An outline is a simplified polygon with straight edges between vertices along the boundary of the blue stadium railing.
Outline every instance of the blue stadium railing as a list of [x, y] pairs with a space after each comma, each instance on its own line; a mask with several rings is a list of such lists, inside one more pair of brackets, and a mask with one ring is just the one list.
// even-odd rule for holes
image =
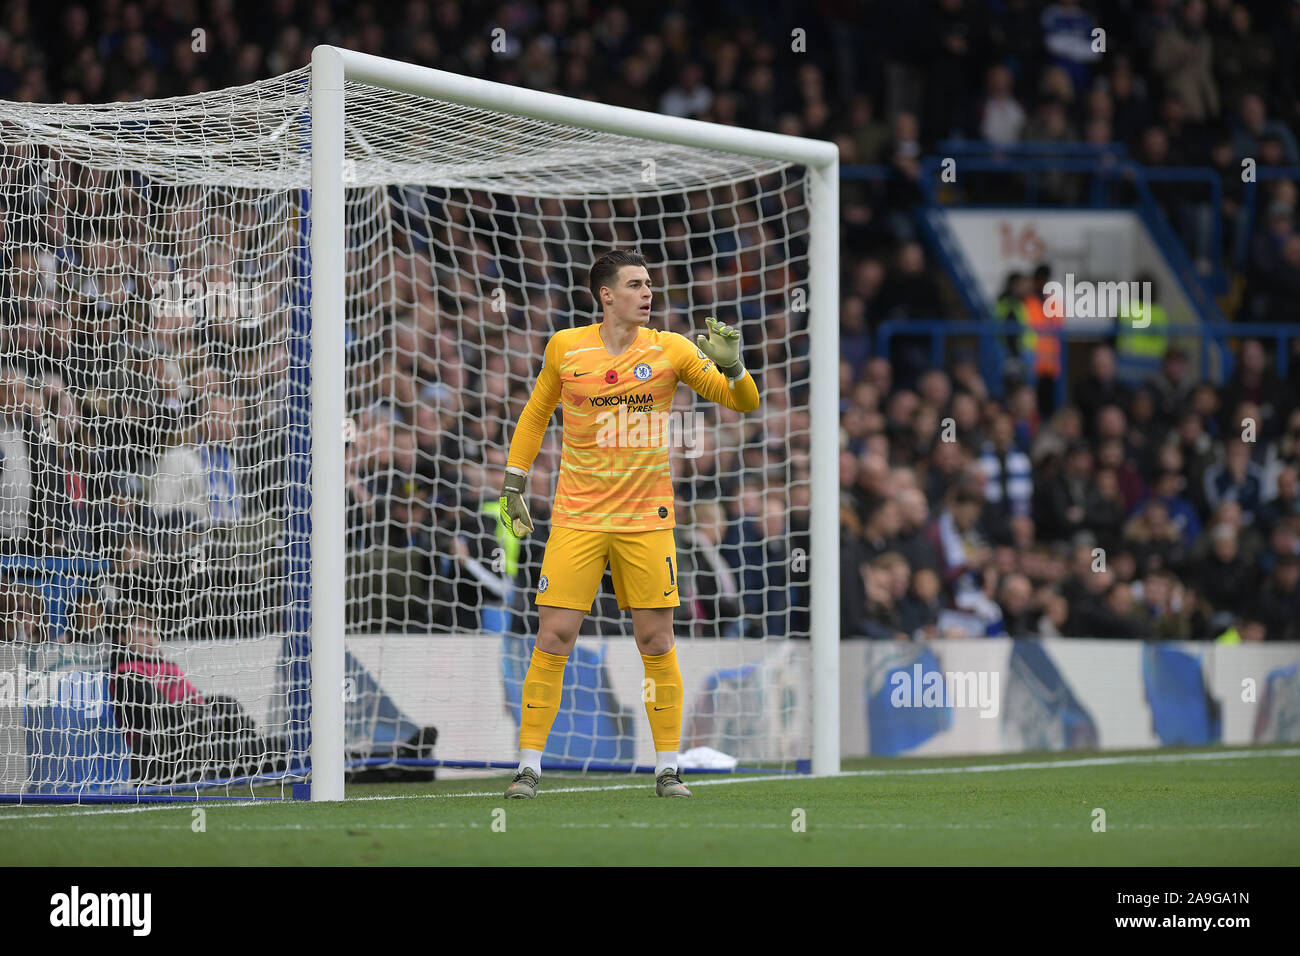
[[1254, 235], [1258, 215], [1259, 185], [1264, 182], [1282, 180], [1294, 180], [1300, 182], [1300, 166], [1282, 166], [1266, 167], [1256, 167], [1254, 181], [1245, 183], [1242, 219], [1238, 235], [1246, 238], [1236, 244], [1235, 257], [1239, 268], [1247, 267], [1249, 253], [1249, 237]]
[[[1201, 277], [1210, 293], [1219, 294], [1226, 290], [1227, 279], [1222, 260], [1223, 234], [1222, 204], [1223, 184], [1221, 177], [1214, 169], [1202, 166], [1146, 166], [1129, 157], [1123, 144], [1055, 143], [1020, 143], [1001, 147], [981, 141], [946, 140], [939, 143], [937, 153], [945, 157], [963, 157], [960, 166], [963, 171], [1023, 174], [1027, 205], [1038, 205], [1035, 200], [1040, 176], [1054, 172], [1081, 174], [1090, 177], [1087, 205], [1094, 208], [1109, 208], [1133, 205], [1116, 200], [1115, 188], [1126, 183], [1132, 186], [1141, 205], [1153, 201], [1151, 183], [1205, 183], [1211, 213], [1210, 272]], [[932, 181], [926, 185], [933, 189], [927, 198], [938, 202]]]
[[[1140, 216], [1189, 297], [1198, 324], [1177, 327], [1175, 337], [1199, 339], [1206, 347], [1198, 349], [1202, 381], [1212, 379], [1212, 355], [1217, 357], [1217, 377], [1226, 378], [1232, 374], [1233, 354], [1228, 341], [1254, 337], [1274, 343], [1279, 374], [1285, 375], [1289, 364], [1290, 340], [1300, 336], [1298, 325], [1229, 323], [1214, 298], [1228, 289], [1228, 276], [1224, 260], [1223, 177], [1210, 167], [1150, 167], [1131, 159], [1122, 144], [1057, 143], [1027, 142], [1002, 147], [980, 141], [944, 140], [921, 163], [923, 173], [915, 183], [924, 201], [912, 212], [922, 236], [954, 282], [970, 320], [891, 320], [880, 324], [876, 337], [877, 354], [889, 354], [891, 340], [898, 335], [932, 335], [931, 354], [940, 367], [949, 336], [975, 336], [978, 341], [978, 361], [987, 380], [996, 390], [1007, 354], [1003, 338], [1021, 331], [1014, 323], [1002, 324], [961, 267], [962, 257], [951, 251], [937, 210], [961, 204], [958, 196], [970, 173], [1019, 176], [1024, 208], [1064, 207], [1040, 201], [1040, 179], [1048, 173], [1066, 173], [1088, 177], [1086, 208], [1128, 208]], [[1202, 187], [1209, 213], [1208, 272], [1199, 268], [1153, 194], [1152, 184], [1179, 183]], [[1284, 179], [1300, 180], [1300, 166], [1255, 167], [1253, 180], [1244, 183], [1243, 207], [1234, 232], [1230, 263], [1239, 270], [1248, 265], [1249, 243], [1259, 215], [1259, 184]], [[902, 175], [890, 165], [848, 165], [841, 167], [841, 180], [885, 182]], [[1061, 331], [1063, 368], [1070, 340], [1102, 338], [1096, 330]], [[944, 160], [957, 159], [957, 183], [944, 183]], [[1065, 398], [1065, 376], [1058, 381], [1058, 400]], [[1127, 197], [1118, 191], [1124, 184], [1130, 188]]]
[[[881, 322], [875, 333], [874, 354], [892, 360], [892, 341], [901, 336], [924, 336], [930, 338], [930, 366], [944, 369], [948, 361], [948, 338], [975, 338], [978, 343], [977, 359], [982, 377], [993, 386], [1001, 380], [1002, 364], [1010, 357], [1004, 341], [1020, 336], [1025, 330], [1020, 323], [1012, 321], [929, 319], [892, 319]], [[1235, 340], [1260, 339], [1274, 346], [1274, 362], [1279, 381], [1287, 378], [1290, 366], [1291, 343], [1300, 339], [1300, 324], [1217, 322], [1213, 323], [1171, 324], [1167, 327], [1169, 340], [1199, 340], [1200, 381], [1212, 381], [1211, 348], [1217, 356], [1222, 379], [1226, 381], [1233, 373], [1235, 361], [1230, 343]], [[1071, 341], [1085, 340], [1095, 342], [1115, 335], [1120, 329], [1118, 323], [1108, 331], [1095, 328], [1062, 328], [1038, 330], [1038, 334], [1053, 335], [1060, 340], [1061, 368], [1069, 369], [1068, 349]], [[1063, 404], [1066, 397], [1066, 375], [1057, 380], [1057, 404]]]
[[[1122, 182], [1130, 182], [1139, 195], [1149, 199], [1151, 183], [1204, 183], [1211, 214], [1210, 273], [1204, 277], [1209, 291], [1217, 295], [1225, 290], [1227, 277], [1222, 254], [1224, 248], [1223, 177], [1211, 167], [1148, 167], [1127, 156], [1127, 151], [1122, 144], [1056, 143], [1019, 143], [1004, 147], [978, 141], [947, 140], [939, 142], [934, 154], [922, 161], [927, 174], [917, 185], [928, 201], [939, 203], [944, 184], [939, 174], [943, 158], [960, 159], [959, 172], [1000, 173], [1023, 176], [1023, 206], [1042, 206], [1038, 199], [1040, 176], [1054, 172], [1081, 174], [1091, 177], [1086, 205], [1099, 209], [1114, 205], [1112, 188]], [[1260, 185], [1275, 180], [1300, 180], [1300, 166], [1257, 166], [1251, 179], [1243, 181], [1243, 209], [1231, 250], [1231, 261], [1238, 270], [1248, 266], [1249, 238], [1257, 226]], [[887, 180], [898, 174], [891, 166], [879, 164], [852, 164], [841, 167], [842, 180]]]
[[[1122, 144], [1097, 145], [1084, 143], [1028, 143], [999, 148], [984, 142], [944, 141], [939, 144], [939, 153], [922, 161], [924, 173], [918, 185], [929, 204], [954, 205], [943, 198], [942, 165], [945, 159], [957, 160], [958, 185], [971, 173], [1014, 175], [1021, 177], [1025, 206], [1037, 208], [1059, 206], [1060, 202], [1040, 203], [1037, 198], [1041, 177], [1057, 172], [1088, 178], [1087, 202], [1074, 204], [1095, 208], [1129, 208], [1143, 217], [1152, 236], [1180, 279], [1203, 321], [1219, 321], [1223, 319], [1211, 297], [1227, 290], [1227, 276], [1223, 267], [1222, 180], [1214, 170], [1203, 167], [1147, 167], [1126, 156]], [[1205, 204], [1211, 215], [1207, 273], [1197, 269], [1151, 190], [1152, 183], [1204, 183], [1207, 194]], [[1133, 199], [1124, 198], [1120, 190], [1126, 185], [1132, 190]]]
[[0, 577], [13, 583], [23, 584], [38, 590], [41, 595], [43, 616], [46, 622], [48, 639], [63, 640], [71, 622], [71, 607], [79, 595], [97, 592], [100, 576], [110, 568], [110, 561], [64, 556], [29, 556], [6, 554], [0, 556]]

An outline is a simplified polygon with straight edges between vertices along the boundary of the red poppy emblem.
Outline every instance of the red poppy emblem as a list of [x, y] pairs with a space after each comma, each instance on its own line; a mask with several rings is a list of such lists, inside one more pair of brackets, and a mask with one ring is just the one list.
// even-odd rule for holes
[[618, 375], [615, 369], [611, 369], [606, 373], [605, 380], [606, 384], [616, 384], [618, 380]]

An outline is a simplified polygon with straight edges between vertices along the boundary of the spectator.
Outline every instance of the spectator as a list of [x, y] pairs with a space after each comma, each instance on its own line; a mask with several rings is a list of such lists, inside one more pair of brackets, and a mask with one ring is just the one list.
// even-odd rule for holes
[[1275, 374], [1269, 366], [1268, 357], [1263, 345], [1257, 339], [1248, 339], [1242, 343], [1240, 357], [1232, 376], [1222, 389], [1221, 400], [1224, 416], [1221, 426], [1223, 434], [1243, 434], [1247, 426], [1239, 413], [1242, 404], [1248, 402], [1255, 406], [1258, 414], [1254, 419], [1253, 431], [1256, 441], [1261, 443], [1274, 437], [1278, 430], [1278, 422], [1281, 412], [1278, 403], [1282, 390]]
[[1217, 117], [1220, 109], [1218, 89], [1213, 76], [1213, 42], [1204, 25], [1205, 11], [1203, 0], [1186, 0], [1179, 20], [1156, 33], [1151, 55], [1152, 68], [1167, 89], [1181, 101], [1187, 118], [1192, 123], [1205, 123]]
[[1089, 373], [1075, 388], [1074, 403], [1082, 416], [1084, 433], [1091, 442], [1096, 440], [1096, 417], [1101, 408], [1108, 406], [1126, 408], [1131, 400], [1131, 392], [1116, 376], [1116, 360], [1114, 350], [1106, 345], [1099, 345], [1092, 351], [1089, 361]]
[[236, 699], [222, 696], [206, 699], [179, 666], [162, 655], [156, 619], [139, 607], [128, 612], [122, 641], [110, 660], [111, 692], [131, 753], [131, 778], [134, 783], [175, 783], [210, 778], [234, 777], [283, 770], [287, 748], [284, 740], [261, 737]]
[[1256, 614], [1249, 613], [1230, 620], [1225, 618], [1223, 622], [1227, 624], [1227, 629], [1216, 637], [1216, 643], [1231, 644], [1259, 642], [1266, 639], [1266, 627]]
[[902, 629], [904, 623], [894, 600], [893, 576], [884, 555], [871, 562], [860, 566], [866, 599], [863, 607], [854, 609], [854, 624], [850, 632], [870, 638], [903, 641], [910, 637]]
[[1143, 572], [1162, 569], [1181, 571], [1189, 553], [1182, 533], [1172, 520], [1165, 502], [1159, 498], [1152, 498], [1135, 514], [1128, 520], [1123, 529], [1123, 542], [1134, 551], [1139, 569]]
[[742, 600], [739, 577], [723, 556], [721, 544], [725, 528], [725, 510], [716, 500], [701, 499], [696, 501], [692, 509], [693, 522], [682, 533], [683, 546], [679, 551], [679, 559], [683, 559], [680, 576], [683, 582], [683, 607], [688, 609], [694, 635], [705, 637], [739, 637]]
[[1228, 30], [1221, 33], [1216, 32], [1214, 42], [1214, 71], [1222, 91], [1224, 103], [1239, 103], [1245, 94], [1268, 95], [1277, 61], [1273, 44], [1267, 35], [1253, 30], [1252, 15], [1245, 3], [1232, 3], [1228, 17]]
[[983, 500], [979, 492], [967, 484], [958, 484], [950, 488], [945, 496], [945, 508], [927, 529], [927, 535], [939, 556], [941, 580], [946, 587], [955, 591], [961, 578], [969, 578], [968, 584], [974, 584], [974, 575], [987, 564], [991, 556], [991, 551], [977, 529], [983, 509]]
[[1297, 538], [1295, 521], [1291, 519], [1279, 521], [1270, 529], [1266, 537], [1267, 545], [1254, 552], [1257, 567], [1262, 576], [1271, 574], [1280, 558], [1287, 555], [1300, 555], [1300, 538]]
[[1181, 456], [1176, 445], [1166, 444], [1160, 451], [1160, 470], [1152, 484], [1152, 499], [1157, 499], [1165, 506], [1171, 522], [1179, 531], [1185, 546], [1190, 548], [1200, 535], [1201, 526], [1196, 507], [1183, 493], [1188, 484], [1182, 473]]
[[903, 488], [896, 495], [900, 518], [900, 525], [895, 548], [908, 562], [913, 569], [929, 569], [937, 572], [940, 566], [938, 553], [926, 530], [930, 520], [928, 503], [924, 494], [918, 488]]
[[40, 588], [21, 580], [6, 576], [3, 586], [0, 590], [0, 642], [39, 643], [55, 637], [46, 617], [46, 603], [44, 595]]
[[1025, 111], [1014, 95], [1012, 73], [1005, 65], [998, 64], [989, 68], [986, 81], [986, 94], [979, 110], [978, 130], [981, 139], [999, 145], [1008, 145], [1018, 142], [1027, 119]]
[[[995, 304], [995, 313], [998, 319], [1005, 323], [1017, 322], [1023, 331], [1028, 332], [1026, 300], [1033, 292], [1031, 277], [1017, 271], [1008, 272], [1002, 291]], [[1028, 334], [1009, 334], [1005, 338], [1006, 348], [1012, 357], [1003, 373], [1023, 381], [1032, 365], [1033, 359], [1034, 338]]]
[[1113, 107], [1112, 129], [1116, 140], [1130, 146], [1136, 143], [1141, 133], [1150, 123], [1151, 118], [1146, 96], [1144, 81], [1135, 75], [1128, 59], [1121, 55], [1113, 56], [1114, 65], [1106, 82]]
[[1009, 414], [998, 414], [994, 420], [990, 440], [985, 442], [978, 463], [986, 479], [985, 494], [990, 517], [997, 526], [1007, 528], [1008, 534], [1012, 517], [1029, 517], [1032, 513], [1033, 485], [1031, 464], [1028, 456], [1014, 447], [1014, 424]]
[[908, 111], [901, 111], [894, 117], [891, 140], [887, 148], [887, 161], [897, 173], [887, 183], [887, 204], [893, 211], [891, 225], [894, 235], [903, 240], [912, 239], [914, 230], [903, 210], [911, 208], [922, 196], [917, 184], [921, 174], [920, 158], [923, 151], [921, 142], [919, 125], [915, 115]]
[[1043, 611], [1038, 620], [1036, 631], [1038, 637], [1062, 637], [1066, 635], [1066, 629], [1069, 618], [1069, 605], [1065, 597], [1055, 591], [1047, 590], [1043, 605]]
[[862, 559], [868, 561], [873, 560], [888, 551], [894, 550], [901, 527], [901, 517], [898, 504], [893, 499], [883, 498], [875, 501], [868, 508], [862, 535]]
[[1145, 386], [1155, 397], [1156, 417], [1158, 422], [1172, 426], [1184, 412], [1195, 384], [1190, 375], [1186, 352], [1178, 344], [1171, 344], [1166, 351], [1161, 363], [1160, 371], [1146, 380]]
[[1090, 65], [1099, 61], [1101, 57], [1094, 34], [1097, 24], [1092, 15], [1082, 8], [1078, 0], [1059, 0], [1042, 11], [1041, 22], [1043, 43], [1050, 55], [1051, 62], [1066, 70], [1075, 89], [1086, 89], [1090, 76]]
[[1295, 464], [1287, 463], [1278, 469], [1275, 481], [1276, 495], [1262, 507], [1257, 517], [1256, 521], [1263, 533], [1270, 533], [1280, 522], [1290, 520], [1300, 515], [1300, 475]]
[[677, 84], [666, 91], [660, 100], [659, 106], [660, 112], [679, 117], [697, 117], [709, 110], [713, 102], [713, 93], [704, 82], [703, 70], [698, 63], [689, 63], [682, 68]]
[[932, 639], [941, 636], [938, 626], [943, 609], [941, 600], [942, 584], [936, 571], [928, 566], [913, 569], [910, 590], [900, 605], [900, 623], [902, 630], [916, 640]]
[[[1244, 259], [1248, 246], [1249, 236], [1245, 228], [1246, 187], [1240, 175], [1240, 166], [1235, 157], [1231, 138], [1225, 130], [1212, 136], [1209, 149], [1209, 166], [1220, 178], [1223, 184], [1223, 196], [1219, 209], [1225, 222], [1224, 237], [1227, 252], [1236, 260]], [[1209, 201], [1196, 205], [1197, 248], [1203, 256], [1223, 254], [1225, 249], [1212, 249], [1212, 232], [1215, 210]]]
[[1195, 410], [1184, 412], [1180, 419], [1173, 439], [1184, 460], [1183, 473], [1187, 480], [1186, 493], [1201, 512], [1206, 511], [1204, 479], [1209, 468], [1215, 463], [1214, 444], [1210, 436], [1205, 430], [1202, 418]]
[[1300, 634], [1300, 558], [1293, 554], [1284, 554], [1278, 558], [1276, 565], [1253, 606], [1253, 612], [1265, 627], [1265, 640], [1282, 640], [1295, 641]]
[[[980, 14], [961, 0], [948, 0], [918, 20], [930, 76], [885, 49], [879, 70], [789, 64], [787, 52], [705, 9], [669, 13], [523, 3], [504, 55], [491, 51], [481, 15], [468, 5], [315, 7], [298, 23], [289, 4], [271, 4], [255, 37], [243, 36], [224, 7], [209, 18], [223, 55], [203, 59], [128, 4], [124, 30], [100, 34], [91, 15], [33, 10], [33, 30], [0, 41], [0, 96], [92, 102], [208, 90], [304, 65], [315, 42], [344, 42], [477, 76], [689, 116], [836, 139], [848, 162], [889, 164], [893, 178], [844, 187], [841, 396], [845, 623], [868, 604], [860, 563], [896, 551], [912, 572], [905, 588], [891, 558], [887, 604], [908, 620], [897, 634], [941, 634], [935, 606], [962, 603], [988, 627], [1024, 630], [1023, 616], [998, 605], [1029, 575], [1037, 633], [1066, 633], [1087, 610], [1102, 630], [1147, 615], [1153, 634], [1206, 631], [1189, 609], [1207, 601], [1177, 578], [1211, 559], [1206, 521], [1235, 527], [1239, 555], [1271, 580], [1294, 545], [1300, 424], [1288, 422], [1297, 389], [1275, 380], [1266, 350], [1248, 341], [1228, 384], [1205, 383], [1175, 342], [1142, 391], [1117, 385], [1111, 348], [1097, 347], [1070, 406], [1053, 415], [1062, 357], [1028, 319], [1050, 269], [1008, 284], [998, 314], [1027, 326], [1008, 343], [1021, 359], [987, 381], [973, 351], [951, 349], [946, 373], [931, 368], [929, 338], [897, 341], [892, 355], [874, 355], [877, 326], [887, 318], [939, 318], [961, 314], [914, 240], [922, 161], [959, 124], [992, 144], [1077, 139], [1079, 123], [1104, 151], [1121, 142], [1156, 166], [1209, 160], [1225, 179], [1225, 214], [1245, 202], [1237, 161], [1296, 162], [1291, 120], [1296, 17], [1255, 25], [1248, 5], [1197, 1], [1104, 13], [1109, 36], [1131, 36], [1138, 58], [1112, 51], [1095, 83], [1094, 16], [1073, 0], [1039, 13], [1021, 2]], [[590, 235], [562, 235], [567, 207], [549, 198], [488, 215], [454, 197], [403, 193], [400, 248], [371, 277], [400, 306], [390, 315], [368, 301], [350, 331], [349, 362], [360, 378], [345, 469], [351, 575], [374, 546], [435, 559], [406, 579], [432, 579], [428, 627], [480, 627], [484, 610], [518, 611], [519, 593], [538, 570], [525, 543], [506, 582], [477, 576], [500, 541], [477, 482], [523, 402], [547, 333], [573, 321], [572, 276], [593, 243], [648, 241], [664, 250], [670, 304], [664, 327], [690, 333], [692, 310], [736, 308], [766, 325], [767, 344], [750, 357], [776, 410], [765, 423], [725, 420], [698, 460], [674, 466], [684, 506], [737, 500], [737, 514], [717, 517], [699, 543], [697, 576], [727, 593], [785, 596], [789, 610], [753, 605], [751, 619], [776, 617], [797, 632], [799, 582], [774, 576], [780, 562], [763, 525], [802, 534], [798, 457], [809, 430], [796, 406], [807, 383], [805, 320], [775, 309], [780, 289], [803, 280], [799, 242], [789, 231], [803, 198], [765, 178], [757, 196], [686, 194], [682, 209], [598, 200], [583, 205]], [[170, 633], [210, 582], [167, 528], [246, 527], [267, 512], [252, 546], [277, 581], [275, 536], [293, 505], [283, 473], [293, 406], [288, 308], [254, 334], [224, 316], [174, 314], [150, 304], [170, 279], [236, 280], [259, 266], [268, 214], [237, 192], [169, 188], [135, 177], [109, 188], [99, 175], [13, 156], [5, 224], [5, 372], [0, 385], [0, 548], [41, 556], [83, 554], [111, 561], [101, 591], [82, 600], [87, 621], [125, 601], [147, 604]], [[1229, 229], [1229, 240], [1250, 265], [1236, 319], [1291, 321], [1300, 286], [1296, 184], [1279, 179], [1262, 185], [1256, 234]], [[1113, 579], [1076, 609], [1061, 560], [1048, 549], [1089, 532], [1105, 548]], [[1213, 210], [1177, 183], [1161, 193], [1199, 266], [1209, 265]], [[486, 287], [552, 289], [480, 334]], [[955, 488], [972, 489], [983, 504], [972, 527], [937, 533]], [[1237, 438], [1243, 416], [1262, 424], [1241, 479], [1231, 446], [1216, 460], [1215, 441]], [[541, 530], [559, 451], [540, 454], [531, 487]], [[1083, 199], [1077, 174], [1039, 177], [1039, 198]], [[760, 250], [789, 247], [792, 274], [767, 272]], [[742, 466], [773, 498], [732, 487]], [[1088, 441], [1097, 459], [1080, 472], [1073, 443]], [[988, 181], [965, 178], [957, 189], [996, 197]], [[44, 635], [40, 614], [9, 629]], [[1238, 525], [1239, 500], [1263, 533]], [[1216, 98], [1236, 115], [1215, 128]], [[956, 574], [932, 589], [927, 567]], [[833, 21], [812, 9], [809, 35]], [[1114, 584], [1127, 588], [1143, 610], [1128, 608]], [[663, 236], [638, 231], [640, 221], [659, 223]], [[253, 616], [210, 606], [199, 615]]]
[[1212, 509], [1225, 501], [1234, 501], [1240, 506], [1245, 524], [1253, 522], [1256, 513], [1264, 503], [1264, 477], [1262, 469], [1250, 460], [1251, 450], [1249, 443], [1236, 439], [1230, 439], [1224, 443], [1221, 458], [1216, 464], [1207, 469], [1204, 479], [1206, 501]]
[[934, 442], [929, 454], [929, 460], [925, 480], [925, 490], [927, 501], [932, 509], [942, 504], [951, 488], [956, 484], [965, 470], [967, 461], [967, 453], [959, 442], [942, 440], [942, 436]]
[[852, 100], [849, 110], [849, 129], [858, 161], [864, 163], [875, 164], [883, 161], [890, 134], [887, 127], [874, 119], [874, 109], [871, 97], [866, 95], [857, 95]]
[[1248, 560], [1255, 562], [1264, 547], [1264, 539], [1256, 527], [1245, 523], [1241, 506], [1238, 502], [1230, 500], [1223, 502], [1211, 512], [1201, 535], [1194, 546], [1189, 556], [1192, 561], [1202, 561], [1212, 548], [1212, 540], [1211, 531], [1215, 525], [1226, 524], [1235, 530], [1240, 551]]
[[1211, 552], [1194, 567], [1192, 573], [1197, 591], [1213, 611], [1238, 613], [1254, 601], [1256, 575], [1252, 562], [1240, 553], [1236, 530], [1229, 525], [1221, 524], [1211, 528]]
[[1294, 165], [1300, 161], [1300, 154], [1292, 131], [1281, 121], [1269, 119], [1264, 101], [1257, 93], [1248, 93], [1240, 98], [1233, 142], [1238, 161], [1249, 158], [1258, 160], [1263, 142], [1266, 138], [1272, 138], [1281, 143], [1285, 164]]
[[1114, 468], [1102, 466], [1096, 473], [1094, 486], [1087, 497], [1086, 510], [1086, 523], [1096, 537], [1100, 546], [1107, 551], [1116, 550], [1120, 542], [1123, 523], [1128, 512]]
[[1139, 604], [1135, 601], [1131, 586], [1121, 581], [1115, 581], [1109, 587], [1100, 603], [1094, 606], [1086, 620], [1087, 636], [1103, 638], [1144, 639], [1150, 636], [1148, 623], [1145, 619]]
[[1037, 623], [1040, 613], [1033, 605], [1033, 587], [1027, 576], [1018, 573], [1005, 576], [1000, 582], [998, 601], [1001, 612], [1002, 629], [1007, 636], [1015, 638], [1037, 637]]
[[1035, 524], [1048, 540], [1066, 540], [1087, 526], [1087, 503], [1093, 477], [1093, 458], [1086, 444], [1079, 442], [1071, 446], [1065, 459], [1063, 471], [1049, 486], [1043, 496], [1043, 508], [1036, 514]]
[[[1061, 99], [1048, 97], [1040, 100], [1036, 110], [1024, 129], [1023, 140], [1027, 142], [1064, 144], [1078, 141], [1079, 133], [1070, 121], [1066, 104]], [[1041, 190], [1046, 198], [1056, 203], [1069, 204], [1077, 201], [1078, 181], [1065, 173], [1053, 171], [1040, 175]]]
[[1147, 573], [1142, 583], [1142, 593], [1140, 608], [1148, 623], [1149, 637], [1159, 640], [1189, 640], [1193, 637], [1191, 608], [1182, 586], [1174, 575], [1166, 570], [1156, 570]]
[[[881, 294], [883, 315], [890, 318], [912, 318], [917, 319], [941, 317], [946, 313], [937, 293], [939, 282], [927, 262], [923, 248], [918, 242], [908, 241], [900, 244], [893, 271], [887, 279]], [[928, 363], [929, 339], [923, 336], [899, 336], [894, 339], [896, 382], [901, 387], [911, 389]]]
[[228, 525], [242, 516], [244, 508], [244, 495], [241, 485], [234, 443], [238, 432], [237, 406], [226, 396], [214, 392], [207, 395], [205, 416], [197, 426], [158, 458], [151, 478], [153, 506], [160, 518], [174, 526], [199, 524]]
[[1164, 133], [1168, 148], [1168, 159], [1171, 165], [1194, 165], [1202, 162], [1208, 148], [1203, 138], [1201, 125], [1188, 122], [1183, 101], [1176, 95], [1170, 94], [1165, 97], [1161, 104], [1160, 115], [1160, 128]]

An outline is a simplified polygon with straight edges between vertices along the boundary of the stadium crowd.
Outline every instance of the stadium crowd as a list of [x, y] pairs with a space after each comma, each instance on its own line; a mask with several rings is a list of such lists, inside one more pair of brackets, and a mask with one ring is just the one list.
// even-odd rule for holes
[[[1295, 164], [1300, 113], [1300, 3], [1264, 11], [1228, 0], [1061, 2], [938, 0], [914, 4], [670, 2], [649, 8], [576, 0], [488, 3], [142, 0], [62, 5], [13, 0], [0, 4], [0, 99], [96, 102], [184, 95], [248, 83], [304, 65], [322, 42], [496, 80], [636, 108], [837, 141], [843, 162], [890, 166], [889, 178], [842, 184], [840, 508], [843, 634], [902, 639], [961, 634], [1297, 639], [1300, 602], [1300, 380], [1275, 382], [1264, 346], [1243, 342], [1234, 378], [1219, 388], [1198, 384], [1184, 352], [1169, 345], [1148, 379], [1123, 381], [1112, 347], [1098, 343], [1064, 407], [1053, 409], [1030, 380], [986, 381], [972, 355], [955, 352], [944, 369], [875, 354], [874, 333], [884, 319], [961, 317], [959, 299], [927, 255], [910, 218], [922, 156], [952, 135], [998, 142], [1120, 143], [1147, 165], [1208, 165], [1224, 172], [1228, 247], [1248, 251], [1234, 310], [1244, 320], [1295, 321], [1300, 275], [1295, 182], [1271, 180], [1254, 234], [1242, 234], [1240, 163]], [[284, 555], [286, 418], [290, 403], [289, 308], [253, 330], [230, 318], [194, 323], [153, 309], [154, 282], [192, 262], [225, 279], [256, 258], [235, 240], [275, 213], [232, 194], [173, 197], [164, 249], [116, 222], [124, 207], [96, 180], [46, 189], [38, 157], [4, 146], [0, 185], [4, 205], [4, 347], [0, 362], [1, 537], [5, 638], [97, 638], [118, 600], [154, 605], [166, 634], [270, 631]], [[434, 263], [427, 236], [417, 236], [378, 268], [404, 309], [379, 310], [353, 338], [351, 359], [373, 372], [355, 394], [348, 469], [351, 552], [384, 557], [352, 564], [351, 621], [413, 630], [530, 625], [521, 601], [539, 564], [555, 450], [544, 452], [532, 485], [539, 533], [520, 545], [505, 541], [493, 515], [509, 424], [521, 409], [548, 331], [584, 319], [573, 300], [518, 303], [507, 329], [482, 331], [485, 290], [456, 276], [511, 273], [537, 257], [505, 257], [482, 244], [458, 251], [464, 261]], [[776, 308], [741, 317], [765, 409], [750, 422], [714, 411], [700, 456], [675, 463], [684, 583], [683, 636], [806, 635], [808, 420], [797, 408], [808, 378], [799, 319]], [[56, 556], [99, 561], [100, 588], [73, 594], [58, 626], [26, 559]], [[1171, 188], [1158, 197], [1196, 257], [1209, 256], [1202, 204]], [[742, 257], [716, 255], [686, 280], [727, 303]], [[628, 233], [624, 224], [588, 235], [670, 258], [674, 236]], [[667, 303], [666, 327], [689, 333], [704, 315]], [[1077, 200], [1071, 178], [1048, 183], [1060, 201]], [[1254, 442], [1238, 441], [1243, 417], [1260, 423]], [[722, 225], [695, 210], [696, 238]], [[514, 592], [517, 616], [487, 617]], [[1095, 26], [1106, 27], [1109, 53], [1092, 50]], [[734, 476], [762, 473], [766, 496]], [[559, 287], [583, 286], [577, 260]], [[1040, 293], [1031, 285], [1012, 294], [1022, 304]]]

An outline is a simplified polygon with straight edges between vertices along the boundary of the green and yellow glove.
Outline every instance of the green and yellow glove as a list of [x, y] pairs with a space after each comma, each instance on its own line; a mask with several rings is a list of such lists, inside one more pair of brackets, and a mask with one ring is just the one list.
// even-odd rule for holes
[[710, 336], [697, 335], [697, 347], [710, 359], [729, 380], [738, 379], [746, 373], [741, 356], [741, 337], [739, 331], [728, 326], [712, 317], [705, 319]]
[[500, 502], [501, 514], [512, 534], [519, 539], [535, 530], [526, 501], [526, 484], [527, 474], [507, 467]]

